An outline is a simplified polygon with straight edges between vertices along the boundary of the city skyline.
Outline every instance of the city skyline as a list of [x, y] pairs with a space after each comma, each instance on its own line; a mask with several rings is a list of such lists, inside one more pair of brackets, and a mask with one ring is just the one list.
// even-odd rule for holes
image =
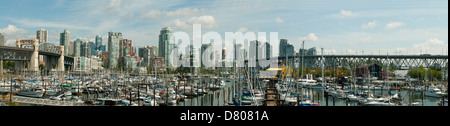
[[[4, 4], [0, 5], [0, 14], [4, 15], [0, 20], [0, 31], [5, 37], [6, 45], [12, 45], [16, 39], [32, 39], [36, 37], [36, 31], [40, 29], [47, 29], [49, 42], [59, 45], [59, 34], [67, 28], [71, 33], [71, 40], [94, 41], [98, 34], [103, 38], [103, 44], [107, 45], [107, 31], [115, 31], [123, 33], [124, 37], [133, 40], [133, 46], [140, 48], [146, 46], [158, 46], [159, 31], [164, 27], [174, 27], [174, 32], [181, 31], [192, 34], [192, 23], [202, 24], [202, 33], [213, 31], [219, 32], [223, 37], [225, 32], [279, 32], [279, 39], [286, 39], [294, 46], [294, 50], [299, 50], [301, 46], [301, 40], [305, 40], [305, 48], [315, 47], [324, 49], [329, 54], [385, 54], [414, 54], [426, 53], [431, 54], [448, 54], [448, 1], [374, 1], [370, 2], [364, 1], [281, 1], [259, 1], [261, 0], [223, 2], [219, 1], [185, 1], [181, 0], [175, 1], [142, 1], [110, 0], [88, 1], [68, 1], [62, 0], [39, 2], [38, 1], [9, 1]], [[31, 15], [30, 11], [47, 14], [45, 15]], [[42, 7], [47, 9], [38, 9]]]

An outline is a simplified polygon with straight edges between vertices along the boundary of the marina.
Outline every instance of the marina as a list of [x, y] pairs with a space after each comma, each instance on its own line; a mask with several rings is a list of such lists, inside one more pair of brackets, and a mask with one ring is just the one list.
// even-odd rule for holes
[[448, 33], [448, 15], [448, 1], [351, 1], [347, 2], [337, 1], [238, 1], [226, 2], [217, 0], [192, 2], [183, 0], [171, 2], [155, 1], [143, 1], [105, 0], [93, 2], [81, 1], [51, 0], [45, 2], [37, 1], [6, 1], [2, 3], [0, 14], [6, 16], [0, 20], [0, 106], [136, 106], [140, 107], [185, 106], [235, 106], [239, 107], [280, 106], [311, 107], [346, 106], [448, 106]]
[[159, 75], [159, 80], [154, 76], [124, 76], [124, 74], [118, 74], [111, 76], [106, 75], [90, 76], [76, 76], [78, 75], [65, 76], [63, 80], [55, 76], [33, 76], [2, 78], [1, 87], [2, 98], [1, 101], [3, 105], [36, 106], [437, 106], [448, 105], [447, 100], [447, 83], [434, 83], [411, 85], [404, 81], [396, 81], [402, 83], [407, 83], [401, 86], [395, 83], [390, 83], [353, 85], [352, 83], [357, 83], [352, 81], [343, 85], [331, 83], [321, 83], [314, 79], [310, 76], [304, 79], [289, 79], [245, 78], [237, 79], [233, 76], [225, 77], [218, 77], [213, 75], [195, 76], [171, 75]]

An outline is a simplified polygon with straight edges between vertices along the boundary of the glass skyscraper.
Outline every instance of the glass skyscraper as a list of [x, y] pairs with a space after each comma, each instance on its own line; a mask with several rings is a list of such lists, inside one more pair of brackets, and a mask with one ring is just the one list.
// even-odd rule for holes
[[118, 67], [118, 63], [120, 47], [119, 46], [120, 43], [123, 39], [122, 33], [118, 32], [109, 32], [108, 35], [108, 52], [109, 68], [111, 69], [117, 67]]
[[102, 37], [98, 35], [97, 34], [95, 41], [95, 49], [93, 50], [100, 50], [100, 46], [102, 45]]
[[[63, 45], [64, 47], [64, 53], [65, 55], [69, 55], [69, 51], [70, 33], [66, 28], [63, 33], [60, 33], [60, 45]], [[73, 50], [73, 47], [72, 48]]]
[[95, 42], [89, 42], [90, 50], [90, 55], [94, 55], [95, 53], [96, 48], [96, 44], [93, 43]]
[[159, 40], [159, 57], [163, 57], [165, 61], [167, 67], [171, 67], [171, 62], [172, 60], [170, 55], [173, 48], [174, 48], [174, 45], [175, 44], [171, 43], [171, 38], [173, 34], [173, 30], [169, 27], [165, 27], [160, 31]]

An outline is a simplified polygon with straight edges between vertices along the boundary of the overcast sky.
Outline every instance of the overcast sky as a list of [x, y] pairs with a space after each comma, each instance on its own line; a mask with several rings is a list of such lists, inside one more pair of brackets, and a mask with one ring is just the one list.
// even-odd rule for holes
[[15, 39], [31, 39], [36, 37], [36, 31], [43, 28], [49, 31], [49, 41], [59, 44], [59, 34], [67, 28], [71, 34], [71, 40], [80, 39], [93, 41], [96, 35], [102, 35], [106, 45], [107, 31], [122, 32], [125, 38], [133, 40], [134, 46], [139, 47], [150, 45], [157, 46], [159, 30], [168, 25], [177, 31], [192, 33], [192, 24], [202, 24], [202, 34], [212, 30], [224, 36], [225, 32], [279, 32], [279, 39], [286, 39], [298, 49], [301, 47], [301, 41], [306, 40], [305, 48], [311, 47], [324, 48], [327, 54], [393, 54], [416, 54], [423, 53], [448, 55], [448, 0], [442, 0], [316, 0], [184, 0], [39, 0], [11, 0], [0, 3], [0, 33], [4, 34], [8, 45], [14, 45]]

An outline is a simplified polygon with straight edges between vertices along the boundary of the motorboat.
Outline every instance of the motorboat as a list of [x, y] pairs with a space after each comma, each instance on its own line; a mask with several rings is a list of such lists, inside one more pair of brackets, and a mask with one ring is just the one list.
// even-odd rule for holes
[[367, 102], [362, 104], [362, 106], [395, 106], [395, 105], [392, 101], [384, 99], [377, 99], [379, 100], [369, 101]]
[[299, 106], [319, 106], [320, 104], [318, 103], [314, 103], [310, 100], [306, 100], [301, 102], [300, 101]]
[[288, 104], [292, 106], [294, 106], [297, 102], [298, 101], [296, 97], [294, 97], [290, 96], [290, 95], [286, 97], [286, 95], [284, 94], [280, 97], [282, 101], [283, 99], [287, 105]]
[[353, 94], [347, 94], [347, 96], [348, 97], [344, 98], [350, 101], [359, 101], [361, 98], [357, 96], [356, 96]]
[[425, 96], [430, 97], [440, 98], [445, 95], [447, 94], [442, 92], [441, 91], [441, 90], [437, 88], [431, 88], [433, 89], [429, 89], [425, 94]]
[[157, 106], [160, 104], [154, 104], [156, 103], [156, 99], [152, 98], [145, 100], [143, 106]]
[[345, 93], [348, 93], [348, 91], [346, 91], [339, 89], [330, 88], [330, 89], [325, 90], [327, 91], [329, 96], [332, 96], [338, 98], [345, 97]]
[[96, 102], [99, 102], [95, 105], [104, 106], [124, 106], [126, 105], [122, 103], [122, 99], [118, 99], [106, 98], [98, 98]]
[[35, 98], [43, 98], [45, 91], [45, 89], [41, 87], [36, 88], [32, 89], [29, 91], [22, 91], [17, 93], [18, 96], [28, 97]]
[[307, 78], [305, 79], [300, 79], [298, 80], [299, 84], [303, 86], [303, 87], [310, 88], [322, 88], [322, 85], [319, 85], [317, 82], [317, 80], [314, 80], [312, 75], [306, 75]]

